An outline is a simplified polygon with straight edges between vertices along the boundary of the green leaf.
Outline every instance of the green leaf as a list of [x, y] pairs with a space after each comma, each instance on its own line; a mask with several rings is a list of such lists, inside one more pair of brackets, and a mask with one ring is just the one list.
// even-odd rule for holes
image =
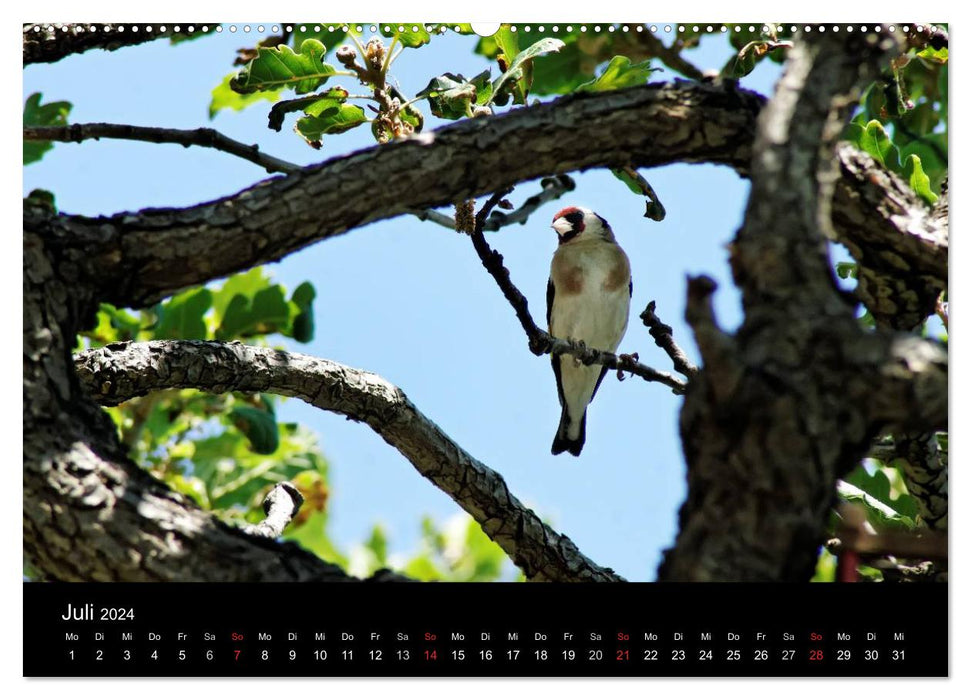
[[238, 273], [227, 278], [220, 289], [214, 292], [213, 300], [214, 320], [216, 328], [220, 325], [226, 309], [235, 295], [240, 294], [247, 296], [253, 296], [259, 291], [272, 285], [270, 278], [266, 275], [264, 268], [257, 266], [243, 273]]
[[325, 45], [315, 39], [306, 39], [301, 45], [299, 53], [294, 52], [289, 46], [283, 45], [271, 48], [259, 47], [257, 56], [231, 80], [230, 85], [233, 90], [245, 94], [256, 91], [277, 90], [284, 88], [293, 88], [299, 95], [313, 91], [336, 73], [336, 69], [322, 60], [326, 50]]
[[[42, 93], [37, 92], [30, 95], [25, 102], [23, 113], [23, 126], [62, 126], [68, 124], [67, 119], [72, 107], [71, 103], [66, 101], [52, 102], [41, 105]], [[40, 160], [46, 152], [53, 148], [53, 143], [49, 141], [31, 141], [23, 140], [23, 166]]]
[[252, 297], [237, 293], [230, 301], [216, 331], [216, 339], [223, 340], [266, 334], [288, 330], [290, 317], [290, 309], [284, 297], [283, 289], [279, 284], [259, 290]]
[[729, 63], [727, 67], [730, 77], [737, 79], [750, 74], [762, 59], [771, 55], [775, 49], [792, 47], [792, 43], [788, 41], [781, 41], [760, 39], [751, 41], [742, 46], [737, 55]]
[[915, 501], [910, 495], [902, 492], [904, 487], [898, 471], [892, 467], [881, 467], [874, 470], [873, 475], [861, 464], [843, 479], [843, 483], [839, 484], [838, 491], [844, 499], [862, 504], [866, 510], [868, 519], [878, 530], [882, 527], [915, 527], [918, 509]]
[[306, 343], [313, 339], [314, 331], [314, 312], [312, 303], [316, 294], [314, 287], [308, 282], [303, 282], [293, 293], [291, 301], [301, 310], [293, 320], [292, 329], [292, 337], [299, 342]]
[[644, 84], [655, 69], [650, 68], [650, 60], [635, 64], [626, 56], [614, 56], [601, 74], [596, 79], [578, 86], [576, 90], [582, 92], [598, 92], [619, 89]]
[[235, 407], [230, 413], [230, 419], [237, 428], [248, 438], [252, 451], [256, 453], [266, 455], [274, 453], [279, 445], [279, 435], [278, 426], [275, 415], [269, 411], [246, 405]]
[[[312, 24], [307, 24], [295, 25], [291, 40], [291, 45], [295, 50], [299, 50], [305, 40], [312, 39], [318, 41], [327, 47], [327, 52], [329, 52], [337, 47], [347, 39], [348, 32], [345, 32], [342, 24], [337, 25], [323, 25], [310, 23]], [[334, 31], [328, 30], [330, 26], [334, 26]], [[321, 31], [315, 31], [314, 27], [319, 27]]]
[[344, 88], [336, 87], [321, 93], [299, 98], [277, 102], [271, 109], [268, 118], [268, 128], [280, 132], [286, 114], [296, 111], [305, 111], [309, 109], [319, 100], [327, 100], [329, 105], [335, 102], [342, 103], [346, 101], [349, 93]]
[[[507, 69], [493, 84], [493, 101], [500, 93], [505, 83], [511, 79], [524, 83], [532, 83], [528, 79], [528, 67], [533, 59], [538, 56], [559, 51], [565, 46], [564, 42], [558, 39], [550, 38], [543, 38], [528, 47], [514, 56]], [[522, 97], [524, 103], [530, 84], [525, 84]], [[512, 50], [512, 39], [503, 47], [505, 52], [508, 46]], [[510, 54], [506, 53], [507, 59]]]
[[483, 96], [480, 91], [491, 96], [492, 87], [489, 81], [491, 71], [487, 70], [469, 80], [460, 74], [447, 73], [432, 79], [426, 87], [415, 96], [419, 98], [427, 98], [432, 114], [440, 118], [455, 119], [472, 116], [471, 104], [482, 104], [489, 99]]
[[[429, 43], [431, 38], [423, 23], [406, 23], [390, 24], [381, 25], [381, 34], [386, 37], [396, 37], [403, 47], [416, 48]], [[413, 30], [417, 27], [417, 31]]]
[[382, 568], [387, 566], [388, 547], [388, 538], [383, 528], [379, 525], [374, 525], [370, 537], [365, 541], [364, 545], [374, 556], [378, 568]]
[[364, 110], [356, 105], [343, 104], [338, 100], [320, 100], [312, 105], [306, 111], [308, 115], [298, 119], [295, 129], [311, 146], [319, 149], [322, 137], [326, 134], [335, 134], [342, 133], [367, 122]]
[[944, 64], [948, 62], [948, 47], [943, 47], [938, 49], [928, 46], [916, 54], [917, 57], [938, 64]]
[[842, 279], [857, 279], [857, 264], [852, 262], [838, 262], [835, 267], [838, 276]]
[[204, 318], [211, 306], [213, 298], [212, 292], [204, 287], [182, 293], [173, 297], [169, 300], [156, 306], [156, 312], [158, 320], [154, 330], [155, 339], [206, 339], [208, 335], [208, 328]]
[[231, 109], [238, 112], [257, 102], [266, 101], [275, 102], [282, 93], [282, 89], [259, 91], [246, 94], [242, 94], [233, 90], [230, 84], [237, 74], [231, 73], [223, 78], [220, 84], [212, 90], [212, 95], [208, 110], [209, 120], [213, 119], [218, 112], [224, 109]]
[[898, 151], [880, 121], [873, 119], [865, 127], [858, 143], [862, 150], [868, 153], [887, 168], [900, 174], [901, 170]]
[[911, 154], [906, 158], [903, 169], [903, 175], [907, 178], [912, 189], [923, 199], [928, 203], [932, 205], [937, 202], [938, 196], [930, 189], [930, 181], [928, 177], [922, 169], [921, 159], [915, 154]]
[[643, 196], [647, 199], [644, 217], [657, 221], [662, 221], [666, 215], [666, 211], [649, 182], [633, 168], [611, 169], [612, 174], [625, 184], [631, 192]]

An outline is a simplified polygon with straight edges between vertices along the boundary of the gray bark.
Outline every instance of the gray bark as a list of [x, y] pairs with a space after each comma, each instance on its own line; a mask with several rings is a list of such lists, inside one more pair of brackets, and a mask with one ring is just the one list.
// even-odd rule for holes
[[860, 83], [871, 78], [893, 48], [889, 40], [811, 32], [795, 44], [774, 97], [760, 116], [752, 163], [752, 188], [743, 225], [732, 246], [731, 269], [742, 292], [745, 320], [733, 337], [719, 330], [710, 308], [711, 280], [691, 281], [687, 317], [694, 329], [705, 367], [690, 383], [681, 415], [681, 435], [688, 467], [689, 495], [680, 512], [680, 533], [658, 572], [661, 580], [807, 580], [813, 572], [838, 478], [856, 465], [885, 425], [922, 424], [924, 429], [943, 428], [947, 423], [946, 353], [936, 345], [909, 335], [864, 332], [835, 285], [826, 254], [824, 234], [832, 234], [832, 198], [839, 172], [834, 146]]
[[412, 404], [400, 389], [379, 376], [334, 362], [299, 354], [232, 343], [185, 341], [157, 341], [148, 343], [116, 344], [83, 353], [77, 359], [77, 371], [83, 385], [102, 405], [114, 405], [154, 391], [171, 388], [193, 388], [219, 393], [230, 391], [262, 392], [299, 398], [316, 407], [365, 423], [413, 464], [416, 470], [455, 500], [533, 581], [619, 581], [623, 578], [585, 558], [570, 539], [552, 530], [532, 511], [511, 494], [502, 476], [471, 456]]

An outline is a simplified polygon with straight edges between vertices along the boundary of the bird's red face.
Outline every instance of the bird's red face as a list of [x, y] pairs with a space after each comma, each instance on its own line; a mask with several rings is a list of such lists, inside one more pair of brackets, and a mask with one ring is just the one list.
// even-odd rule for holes
[[577, 207], [568, 207], [559, 211], [553, 218], [552, 228], [556, 231], [559, 238], [560, 244], [565, 243], [574, 238], [585, 230], [584, 212]]

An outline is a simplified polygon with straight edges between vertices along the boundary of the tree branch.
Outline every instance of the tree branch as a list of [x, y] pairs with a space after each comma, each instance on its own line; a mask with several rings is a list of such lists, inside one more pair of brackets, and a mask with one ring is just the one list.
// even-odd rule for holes
[[417, 471], [454, 499], [533, 581], [621, 581], [621, 577], [587, 559], [568, 538], [552, 530], [510, 493], [503, 477], [468, 454], [410, 402], [402, 391], [377, 375], [306, 355], [244, 345], [196, 341], [157, 341], [146, 343], [115, 344], [79, 354], [75, 364], [81, 382], [97, 401], [110, 406], [149, 392], [169, 388], [191, 388], [222, 393], [227, 391], [266, 392], [299, 398], [314, 406], [365, 423], [410, 461]]
[[681, 412], [681, 433], [688, 470], [689, 494], [680, 514], [680, 531], [674, 547], [667, 552], [659, 572], [659, 580], [807, 580], [813, 572], [838, 479], [862, 460], [874, 436], [899, 422], [931, 426], [947, 419], [947, 357], [939, 346], [911, 335], [864, 332], [834, 284], [823, 233], [832, 234], [832, 192], [840, 176], [835, 144], [860, 87], [898, 47], [888, 34], [850, 35], [810, 31], [795, 43], [774, 97], [760, 116], [752, 163], [752, 187], [744, 222], [731, 247], [731, 265], [743, 298], [744, 322], [731, 338], [717, 327], [709, 301], [715, 286], [703, 278], [690, 281], [686, 316], [695, 330], [704, 367], [692, 380]]
[[226, 136], [212, 128], [202, 128], [187, 130], [102, 123], [90, 123], [59, 126], [24, 126], [23, 131], [23, 140], [71, 142], [79, 143], [85, 140], [107, 138], [182, 145], [183, 147], [198, 146], [211, 148], [231, 154], [263, 167], [269, 173], [293, 173], [300, 170], [300, 166], [262, 153], [257, 144], [247, 145]]
[[273, 487], [264, 499], [263, 506], [266, 517], [259, 524], [242, 527], [242, 529], [250, 534], [271, 538], [275, 538], [281, 536], [285, 528], [296, 515], [304, 501], [303, 496], [295, 486], [288, 482], [282, 482]]
[[[494, 211], [484, 225], [483, 230], [488, 231], [497, 231], [504, 227], [514, 224], [525, 224], [530, 216], [539, 208], [547, 203], [557, 200], [564, 194], [575, 189], [575, 184], [572, 178], [567, 175], [561, 175], [548, 178], [544, 178], [541, 182], [541, 191], [530, 197], [519, 207], [514, 211], [508, 214], [501, 212]], [[430, 209], [421, 211], [411, 212], [422, 221], [429, 220], [453, 231], [457, 230], [455, 219], [439, 212]]]
[[652, 300], [641, 314], [640, 318], [649, 331], [650, 335], [654, 338], [656, 345], [665, 351], [671, 359], [675, 370], [689, 378], [693, 377], [699, 370], [688, 358], [686, 354], [674, 340], [672, 327], [662, 322], [655, 312], [656, 302]]
[[104, 301], [123, 307], [143, 307], [182, 289], [280, 258], [307, 245], [381, 219], [448, 204], [528, 180], [591, 167], [618, 166], [648, 167], [675, 162], [708, 162], [728, 164], [743, 172], [748, 168], [755, 116], [763, 100], [756, 94], [721, 86], [679, 84], [654, 85], [594, 95], [580, 94], [489, 118], [467, 120], [405, 140], [356, 152], [281, 178], [269, 179], [233, 196], [183, 209], [155, 209], [95, 218], [54, 214], [25, 207], [24, 226], [29, 230], [45, 231], [82, 250], [75, 261]]
[[160, 31], [160, 27], [153, 26], [151, 32], [146, 31], [146, 24], [78, 24], [40, 23], [38, 24], [24, 24], [23, 29], [23, 65], [37, 63], [52, 63], [72, 54], [80, 53], [96, 48], [113, 51], [119, 48], [143, 43], [162, 37], [189, 37], [202, 34], [201, 25], [188, 32], [188, 25], [180, 27], [180, 31], [177, 35], [173, 26], [166, 26], [164, 31]]
[[[281, 178], [267, 180], [233, 196], [183, 209], [156, 209], [95, 218], [54, 214], [42, 209], [24, 207], [24, 228], [62, 236], [66, 246], [81, 249], [75, 261], [91, 283], [98, 285], [103, 299], [118, 306], [143, 307], [182, 289], [277, 259], [302, 247], [371, 222], [434, 207], [505, 188], [521, 181], [594, 167], [651, 167], [679, 162], [708, 162], [728, 165], [747, 175], [756, 120], [765, 98], [724, 84], [653, 84], [604, 94], [582, 94], [488, 118], [464, 121], [405, 141], [367, 149]], [[941, 230], [932, 213], [914, 193], [865, 156], [845, 147], [840, 149], [842, 172], [833, 206], [836, 233], [866, 269], [871, 260], [895, 259], [881, 253], [890, 251], [918, 269], [941, 285], [946, 282], [947, 238], [923, 233]], [[881, 286], [893, 284], [885, 261], [880, 269]], [[863, 299], [879, 311], [883, 295]]]
[[[840, 177], [832, 206], [832, 219], [837, 241], [845, 246], [858, 264], [858, 283], [855, 293], [881, 327], [909, 330], [919, 325], [934, 311], [936, 301], [948, 280], [948, 220], [946, 204], [929, 209], [917, 196], [910, 186], [895, 174], [879, 166], [871, 156], [845, 143], [838, 147]], [[939, 202], [948, 200], [945, 188]]]
[[476, 216], [476, 223], [470, 234], [473, 245], [484, 267], [492, 276], [507, 300], [513, 308], [520, 323], [527, 336], [529, 348], [537, 356], [549, 353], [555, 355], [569, 354], [577, 358], [586, 365], [597, 364], [613, 369], [629, 372], [646, 380], [665, 384], [676, 394], [683, 394], [686, 386], [684, 381], [666, 372], [659, 371], [636, 361], [631, 355], [618, 355], [605, 351], [589, 348], [584, 343], [557, 338], [540, 329], [533, 320], [528, 308], [528, 301], [511, 280], [510, 272], [503, 264], [503, 257], [488, 245], [483, 234], [484, 225], [495, 206], [510, 192], [509, 188], [493, 193]]
[[705, 79], [705, 73], [695, 66], [681, 55], [680, 51], [666, 45], [651, 32], [645, 31], [639, 35], [641, 42], [646, 48], [649, 54], [656, 57], [665, 65], [692, 80], [700, 81]]

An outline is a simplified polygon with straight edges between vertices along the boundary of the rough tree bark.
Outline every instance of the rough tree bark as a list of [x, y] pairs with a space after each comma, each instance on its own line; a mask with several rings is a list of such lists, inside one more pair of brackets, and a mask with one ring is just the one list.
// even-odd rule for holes
[[[834, 282], [823, 241], [832, 228], [832, 195], [839, 171], [833, 149], [859, 85], [874, 76], [877, 67], [895, 47], [888, 37], [812, 33], [803, 36], [792, 51], [776, 93], [760, 116], [751, 169], [752, 189], [744, 223], [732, 246], [732, 273], [742, 293], [745, 319], [734, 337], [718, 330], [708, 299], [715, 285], [705, 278], [690, 281], [687, 317], [695, 332], [705, 366], [690, 384], [681, 415], [681, 435], [688, 465], [689, 493], [680, 515], [680, 533], [658, 572], [660, 580], [807, 580], [813, 573], [837, 479], [859, 463], [874, 437], [888, 425], [922, 424], [926, 430], [947, 426], [946, 353], [911, 336], [864, 332]], [[899, 409], [888, 413], [892, 401]]]
[[[184, 288], [270, 261], [368, 222], [451, 203], [537, 177], [595, 167], [700, 162], [722, 163], [748, 175], [762, 97], [726, 84], [650, 85], [596, 96], [575, 96], [493, 118], [471, 120], [403, 142], [354, 153], [195, 207], [144, 211], [97, 218], [64, 215], [24, 205], [24, 556], [51, 578], [70, 580], [351, 580], [341, 571], [296, 548], [229, 528], [147, 475], [128, 459], [107, 416], [80, 386], [71, 352], [78, 331], [90, 325], [99, 301], [140, 308]], [[801, 48], [780, 94], [765, 113], [755, 153], [753, 191], [745, 226], [736, 241], [733, 265], [746, 305], [746, 322], [734, 338], [720, 333], [705, 302], [711, 286], [693, 282], [688, 309], [705, 364], [692, 380], [681, 420], [691, 491], [682, 513], [682, 533], [660, 572], [665, 579], [805, 579], [837, 476], [862, 455], [876, 430], [891, 427], [920, 432], [947, 425], [946, 356], [931, 343], [909, 335], [864, 334], [834, 287], [824, 258], [816, 209], [816, 167], [820, 140], [832, 146], [832, 128], [822, 137], [831, 98], [848, 90], [878, 51], [828, 36]], [[874, 284], [897, 285], [898, 274], [883, 264], [893, 255], [914, 272], [895, 296], [919, 314], [934, 284], [944, 288], [947, 271], [947, 226], [897, 179], [860, 155], [840, 149], [841, 172], [832, 202], [834, 233], [874, 276]], [[548, 540], [535, 572], [543, 579], [572, 580], [578, 569], [561, 566], [566, 538]], [[492, 529], [510, 542], [547, 533], [504, 521]], [[492, 498], [476, 513], [481, 522], [508, 514]], [[609, 580], [613, 573], [585, 562], [581, 569]], [[81, 49], [68, 34], [60, 55]], [[443, 450], [439, 460], [464, 460], [453, 450]], [[887, 296], [875, 293], [871, 302], [877, 308]]]

